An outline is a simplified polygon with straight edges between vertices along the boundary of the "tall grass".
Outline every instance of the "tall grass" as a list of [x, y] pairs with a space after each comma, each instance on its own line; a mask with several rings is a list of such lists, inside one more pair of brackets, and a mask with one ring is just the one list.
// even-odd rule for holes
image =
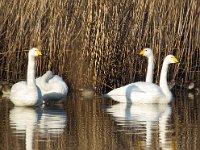
[[147, 63], [145, 58], [142, 58], [137, 55], [142, 48], [147, 47], [151, 47], [154, 51], [156, 67], [155, 72], [155, 81], [158, 81], [163, 58], [168, 54], [175, 53], [181, 64], [171, 66], [169, 80], [174, 80], [183, 82], [193, 79], [199, 80], [200, 70], [200, 32], [200, 20], [198, 4], [198, 0], [185, 0], [181, 1], [175, 0], [165, 0], [161, 1], [157, 0], [121, 0], [109, 1], [101, 0], [97, 1], [89, 0], [56, 0], [52, 1], [46, 0], [41, 1], [39, 0], [8, 0], [0, 0], [0, 46], [1, 50], [0, 55], [0, 76], [4, 79], [11, 80], [17, 80], [26, 78], [27, 53], [26, 50], [34, 46], [41, 48], [47, 56], [39, 59], [37, 69], [37, 75], [43, 74], [46, 70], [50, 69], [64, 77], [66, 81], [72, 88], [76, 88], [86, 84], [96, 86], [99, 91], [108, 87], [117, 87], [138, 80], [144, 80]]

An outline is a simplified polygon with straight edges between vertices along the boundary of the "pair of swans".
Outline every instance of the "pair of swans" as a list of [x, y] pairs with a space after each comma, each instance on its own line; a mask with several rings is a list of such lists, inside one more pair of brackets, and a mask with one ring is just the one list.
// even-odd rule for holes
[[29, 50], [28, 59], [27, 80], [28, 81], [21, 81], [13, 85], [10, 92], [10, 99], [14, 105], [19, 106], [37, 106], [42, 104], [44, 99], [45, 102], [51, 101], [57, 101], [62, 98], [66, 96], [68, 91], [68, 88], [66, 84], [62, 79], [62, 78], [56, 75], [54, 77], [53, 72], [49, 71], [41, 77], [37, 79], [37, 83], [36, 85], [35, 72], [35, 58], [42, 55], [41, 51], [36, 48], [33, 48]]
[[170, 103], [173, 97], [171, 92], [167, 83], [167, 76], [169, 64], [173, 63], [177, 63], [179, 61], [173, 55], [169, 55], [165, 57], [161, 71], [160, 80], [159, 86], [155, 84], [152, 83], [153, 79], [153, 71], [154, 67], [153, 60], [153, 53], [151, 49], [147, 48], [140, 52], [140, 54], [146, 56], [148, 59], [148, 68], [147, 73], [146, 82], [137, 82], [129, 84], [113, 90], [106, 94], [104, 95], [107, 97], [119, 102], [136, 103]]

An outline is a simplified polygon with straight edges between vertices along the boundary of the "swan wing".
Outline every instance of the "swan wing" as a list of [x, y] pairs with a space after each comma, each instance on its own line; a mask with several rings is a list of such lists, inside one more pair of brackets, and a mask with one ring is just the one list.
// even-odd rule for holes
[[14, 94], [18, 93], [21, 94], [19, 93], [24, 93], [25, 89], [27, 89], [27, 82], [25, 81], [21, 81], [19, 82], [14, 84], [11, 89], [11, 95], [15, 95]]
[[159, 103], [159, 97], [160, 99], [163, 95], [163, 93], [162, 91], [158, 85], [152, 83], [142, 82], [137, 82], [135, 83], [129, 84], [125, 86], [115, 89], [106, 94], [109, 97], [116, 101], [120, 102], [137, 103]]

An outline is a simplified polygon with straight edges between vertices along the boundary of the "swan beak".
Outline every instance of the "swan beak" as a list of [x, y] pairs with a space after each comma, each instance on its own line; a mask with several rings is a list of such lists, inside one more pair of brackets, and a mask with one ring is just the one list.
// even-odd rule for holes
[[39, 56], [43, 55], [41, 54], [43, 53], [39, 50], [37, 50], [38, 57]]
[[180, 62], [178, 61], [177, 58], [173, 57], [173, 61], [176, 63]]
[[142, 55], [144, 55], [144, 52], [146, 51], [142, 50], [141, 50], [139, 54]]

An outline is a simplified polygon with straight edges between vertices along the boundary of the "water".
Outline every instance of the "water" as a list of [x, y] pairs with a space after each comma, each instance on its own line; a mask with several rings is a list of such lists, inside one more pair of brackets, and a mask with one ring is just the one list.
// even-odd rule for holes
[[1, 138], [0, 149], [4, 150], [9, 149], [31, 150], [32, 149], [60, 149], [58, 150], [71, 149], [92, 150], [99, 149], [156, 149], [191, 149], [189, 150], [200, 149], [200, 135], [199, 131], [200, 123], [200, 97], [195, 95], [192, 99], [188, 98], [188, 95], [184, 93], [178, 93], [174, 102], [169, 105], [138, 105], [131, 105], [120, 103], [116, 103], [110, 100], [104, 99], [98, 96], [91, 99], [85, 99], [76, 93], [72, 93], [67, 97], [67, 101], [63, 104], [51, 106], [37, 107], [14, 107], [8, 98], [0, 98], [0, 140]]

